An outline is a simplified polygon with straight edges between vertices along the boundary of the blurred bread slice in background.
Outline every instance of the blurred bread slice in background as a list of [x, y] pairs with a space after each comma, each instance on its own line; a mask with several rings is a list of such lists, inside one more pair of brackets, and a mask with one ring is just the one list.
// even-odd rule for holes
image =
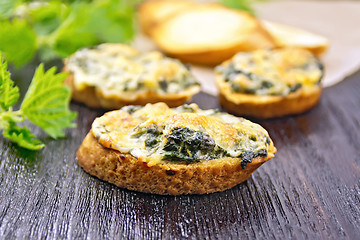
[[189, 0], [149, 0], [144, 2], [139, 6], [138, 11], [138, 20], [141, 28], [143, 32], [147, 35], [151, 36], [151, 31], [157, 24], [162, 22], [165, 19], [170, 16], [177, 12], [187, 8], [192, 5], [197, 4]]
[[184, 62], [203, 65], [214, 66], [230, 58], [238, 52], [269, 48], [298, 47], [307, 49], [317, 55], [321, 54], [326, 51], [329, 45], [328, 39], [319, 35], [297, 28], [269, 21], [261, 20], [243, 11], [228, 8], [223, 5], [215, 3], [201, 3], [189, 0], [152, 0], [143, 2], [139, 7], [138, 12], [138, 18], [140, 26], [144, 33], [151, 37], [157, 46], [159, 48], [168, 55], [179, 59]]
[[329, 40], [321, 35], [318, 35], [302, 29], [266, 20], [261, 20], [264, 27], [272, 36], [276, 43], [277, 47], [297, 47], [304, 48], [310, 51], [315, 55], [319, 55], [325, 52], [329, 46]]
[[240, 51], [250, 51], [262, 48], [270, 48], [275, 47], [275, 43], [271, 36], [262, 26], [258, 20], [246, 12], [229, 9], [217, 4], [200, 4], [184, 10], [176, 12], [173, 16], [158, 24], [151, 30], [151, 36], [159, 48], [171, 56], [175, 57], [185, 62], [208, 65], [216, 65], [227, 59], [231, 58], [234, 54]]

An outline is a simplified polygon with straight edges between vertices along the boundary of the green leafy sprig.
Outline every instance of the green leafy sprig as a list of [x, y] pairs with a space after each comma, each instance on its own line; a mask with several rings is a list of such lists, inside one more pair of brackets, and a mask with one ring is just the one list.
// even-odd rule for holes
[[255, 15], [255, 11], [253, 7], [252, 6], [253, 3], [256, 2], [263, 1], [267, 1], [265, 0], [220, 0], [220, 4], [221, 3], [226, 6], [230, 8], [238, 9], [241, 10], [246, 11], [253, 15]]
[[39, 53], [40, 59], [45, 60], [56, 58], [63, 58], [68, 56], [80, 48], [93, 46], [103, 42], [112, 42], [129, 43], [132, 39], [135, 33], [135, 26], [134, 22], [135, 14], [135, 6], [140, 0], [91, 0], [83, 1], [77, 0], [69, 1], [52, 0], [48, 1], [4, 0], [0, 0], [0, 51], [5, 53], [8, 61], [16, 66], [21, 66], [29, 61], [34, 57], [35, 53]]
[[19, 110], [14, 111], [12, 107], [19, 100], [19, 89], [10, 78], [10, 74], [7, 70], [7, 62], [3, 60], [2, 54], [0, 54], [0, 131], [2, 130], [3, 136], [15, 142], [20, 146], [32, 150], [36, 150], [44, 147], [44, 144], [39, 140], [35, 139], [35, 135], [31, 133], [31, 130], [26, 127], [21, 127], [17, 124], [27, 119], [42, 129], [53, 138], [64, 137], [63, 129], [76, 126], [71, 122], [76, 118], [77, 114], [69, 110], [69, 103], [71, 96], [71, 90], [62, 84], [66, 77], [65, 73], [56, 74], [56, 68], [54, 67], [45, 72], [42, 63], [36, 70], [31, 83]]

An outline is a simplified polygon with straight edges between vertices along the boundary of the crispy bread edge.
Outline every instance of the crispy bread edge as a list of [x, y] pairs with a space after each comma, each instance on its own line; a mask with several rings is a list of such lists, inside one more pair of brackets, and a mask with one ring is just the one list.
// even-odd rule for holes
[[238, 94], [239, 99], [239, 103], [235, 103], [227, 98], [228, 94], [220, 89], [219, 90], [219, 101], [221, 106], [229, 112], [239, 116], [249, 116], [258, 118], [263, 119], [279, 117], [298, 114], [305, 112], [316, 106], [320, 99], [322, 90], [320, 86], [314, 86], [313, 91], [307, 92], [299, 90], [299, 92], [292, 93], [284, 97], [275, 96], [271, 97], [268, 101], [263, 102], [257, 101], [257, 96], [255, 96], [249, 100], [249, 98], [245, 101], [241, 101], [241, 95], [243, 94]]

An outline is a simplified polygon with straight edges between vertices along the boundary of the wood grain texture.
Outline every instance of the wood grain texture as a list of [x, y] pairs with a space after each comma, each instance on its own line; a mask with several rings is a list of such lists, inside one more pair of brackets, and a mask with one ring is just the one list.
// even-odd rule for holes
[[[27, 151], [0, 137], [0, 239], [182, 239], [360, 239], [360, 71], [339, 85], [324, 90], [322, 98], [318, 106], [309, 112], [298, 116], [259, 121], [268, 130], [278, 149], [276, 156], [257, 170], [249, 180], [227, 191], [202, 196], [198, 195], [174, 197], [145, 194], [121, 189], [88, 175], [78, 165], [75, 158], [75, 153], [89, 129], [94, 118], [104, 112], [91, 110], [79, 104], [72, 104], [71, 108], [79, 113], [77, 128], [66, 131], [66, 139], [54, 140], [49, 138], [40, 130], [30, 125], [35, 132], [46, 144], [45, 149], [37, 152]], [[194, 97], [193, 101], [205, 108], [219, 107], [217, 99], [202, 93]], [[28, 84], [29, 78], [23, 81]]]

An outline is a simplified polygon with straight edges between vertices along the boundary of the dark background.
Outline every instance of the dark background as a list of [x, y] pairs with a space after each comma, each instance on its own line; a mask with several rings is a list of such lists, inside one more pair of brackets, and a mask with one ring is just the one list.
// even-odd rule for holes
[[[262, 121], [254, 120], [268, 130], [278, 150], [276, 156], [257, 170], [249, 180], [227, 191], [207, 195], [165, 196], [146, 194], [125, 190], [109, 184], [87, 174], [79, 167], [75, 158], [75, 153], [89, 129], [94, 118], [103, 114], [103, 111], [91, 110], [80, 104], [72, 103], [71, 109], [78, 112], [77, 128], [66, 130], [66, 139], [53, 140], [40, 130], [27, 123], [46, 144], [45, 149], [34, 152], [25, 150], [0, 137], [1, 154], [0, 167], [0, 239], [37, 239], [41, 238], [56, 239], [161, 239], [360, 239], [360, 71], [336, 86], [324, 89], [322, 98], [318, 106], [308, 112], [301, 115]], [[34, 71], [34, 66], [27, 66], [11, 75], [24, 93]], [[193, 101], [203, 108], [214, 108], [219, 106], [216, 98], [202, 93], [194, 97]]]

